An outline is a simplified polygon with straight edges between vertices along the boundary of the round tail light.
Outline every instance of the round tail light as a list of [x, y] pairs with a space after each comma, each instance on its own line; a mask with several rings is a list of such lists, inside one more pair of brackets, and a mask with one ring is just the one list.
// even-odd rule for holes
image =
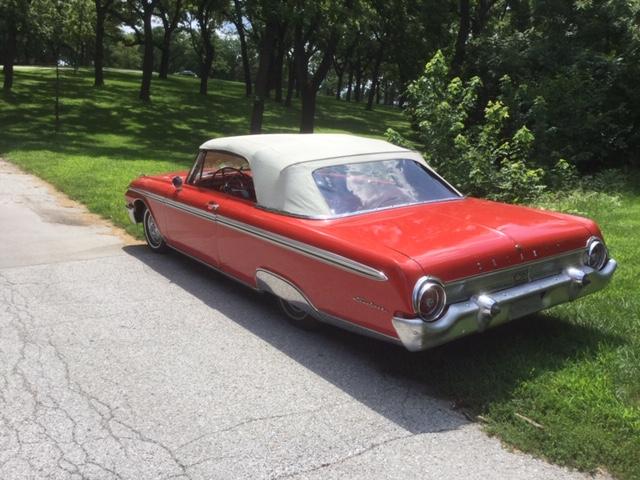
[[595, 270], [599, 270], [603, 268], [607, 262], [608, 256], [608, 252], [606, 247], [602, 241], [596, 238], [591, 238], [587, 245], [587, 249], [585, 253], [585, 264]]
[[446, 306], [446, 293], [441, 283], [434, 279], [425, 278], [418, 281], [414, 290], [414, 308], [417, 314], [425, 321], [436, 321], [442, 314]]

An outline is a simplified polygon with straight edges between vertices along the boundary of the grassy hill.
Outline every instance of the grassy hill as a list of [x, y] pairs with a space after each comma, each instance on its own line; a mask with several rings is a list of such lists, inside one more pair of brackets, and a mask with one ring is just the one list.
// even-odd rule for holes
[[[613, 255], [621, 265], [608, 290], [538, 315], [416, 355], [382, 344], [362, 349], [356, 341], [349, 345], [388, 374], [412, 378], [418, 388], [443, 395], [470, 416], [480, 414], [488, 430], [517, 448], [587, 471], [603, 467], [621, 478], [640, 479], [640, 253], [640, 182], [627, 180], [628, 188], [621, 188], [615, 198], [596, 192], [573, 191], [547, 205], [557, 209], [583, 212], [600, 223]], [[123, 194], [129, 181], [142, 172], [149, 174], [190, 166], [199, 143], [214, 136], [246, 133], [251, 102], [243, 97], [243, 84], [212, 80], [210, 96], [200, 97], [196, 78], [176, 78], [152, 84], [153, 103], [146, 105], [137, 100], [139, 72], [107, 72], [107, 87], [94, 90], [90, 72], [63, 72], [62, 127], [57, 134], [53, 127], [53, 72], [49, 69], [18, 69], [14, 93], [0, 102], [0, 154], [52, 183], [93, 210], [139, 237], [140, 229], [129, 224], [124, 210]], [[367, 113], [362, 106], [319, 96], [317, 131], [342, 131], [380, 137], [388, 126], [406, 133], [408, 126], [399, 110], [381, 107]], [[270, 132], [296, 132], [299, 110], [268, 103], [264, 128]], [[614, 178], [600, 189], [610, 191]]]
[[[14, 92], [0, 101], [0, 153], [26, 169], [36, 173], [91, 209], [138, 236], [140, 231], [129, 223], [122, 206], [122, 196], [130, 180], [142, 173], [150, 174], [190, 167], [199, 144], [212, 137], [247, 134], [252, 100], [244, 97], [244, 84], [212, 79], [207, 97], [198, 94], [199, 79], [172, 76], [168, 81], [154, 81], [152, 87], [152, 102], [146, 105], [137, 99], [140, 72], [107, 71], [105, 89], [94, 89], [91, 71], [62, 70], [61, 109], [60, 131], [56, 133], [54, 127], [54, 70], [41, 68], [19, 68], [16, 73]], [[372, 112], [365, 111], [364, 105], [337, 101], [331, 97], [318, 96], [317, 132], [347, 132], [380, 138], [389, 127], [405, 132], [408, 126], [401, 111], [395, 108], [379, 106]], [[299, 105], [296, 101], [291, 109], [270, 101], [265, 110], [264, 129], [268, 133], [298, 131]]]

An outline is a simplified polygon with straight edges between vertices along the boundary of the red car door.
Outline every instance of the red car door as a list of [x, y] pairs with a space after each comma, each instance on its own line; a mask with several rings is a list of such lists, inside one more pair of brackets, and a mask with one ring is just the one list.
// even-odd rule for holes
[[176, 191], [168, 197], [171, 206], [166, 211], [166, 221], [168, 228], [168, 240], [171, 245], [187, 254], [214, 266], [219, 266], [216, 214], [224, 196], [218, 192], [185, 183], [181, 189]]

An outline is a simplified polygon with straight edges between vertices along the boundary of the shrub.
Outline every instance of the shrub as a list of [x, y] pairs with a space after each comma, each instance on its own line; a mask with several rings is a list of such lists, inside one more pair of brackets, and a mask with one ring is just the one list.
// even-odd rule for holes
[[[477, 77], [473, 77], [466, 82], [457, 77], [450, 79], [448, 66], [442, 52], [438, 51], [427, 64], [423, 74], [407, 88], [407, 111], [418, 142], [427, 161], [460, 190], [469, 194], [507, 201], [524, 202], [534, 199], [545, 189], [543, 170], [532, 165], [529, 159], [534, 139], [533, 133], [525, 126], [518, 128], [512, 136], [506, 133], [506, 122], [509, 117], [509, 109], [499, 100], [488, 101], [480, 122], [472, 124], [470, 118], [478, 106], [478, 94], [483, 82]], [[395, 144], [407, 144], [399, 133], [389, 129], [386, 137]]]

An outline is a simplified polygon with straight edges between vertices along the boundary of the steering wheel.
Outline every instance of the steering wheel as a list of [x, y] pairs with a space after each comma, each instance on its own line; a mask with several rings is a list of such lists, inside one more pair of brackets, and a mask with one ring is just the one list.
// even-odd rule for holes
[[240, 169], [233, 167], [226, 166], [217, 170], [212, 174], [213, 178], [220, 176], [223, 182], [220, 190], [226, 193], [241, 197], [247, 199], [252, 199], [255, 195], [253, 187], [253, 182], [252, 178]]

